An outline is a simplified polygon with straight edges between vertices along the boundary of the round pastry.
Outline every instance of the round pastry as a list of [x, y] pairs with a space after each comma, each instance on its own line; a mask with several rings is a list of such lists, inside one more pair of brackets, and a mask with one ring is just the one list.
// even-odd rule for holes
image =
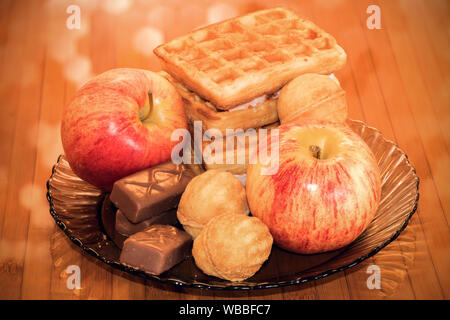
[[327, 120], [342, 123], [346, 122], [347, 114], [347, 104], [344, 90], [340, 86], [338, 82], [330, 77], [325, 75], [313, 74], [304, 74], [299, 76], [290, 82], [281, 90], [277, 106], [279, 118], [281, 123], [285, 123], [303, 119], [308, 119]]
[[224, 214], [214, 218], [208, 223], [194, 242], [192, 252], [196, 265], [205, 273], [223, 279], [233, 281], [242, 281], [252, 276], [259, 270], [270, 254], [273, 242], [273, 239], [269, 231], [268, 227], [257, 218], [249, 216], [232, 214]]
[[182, 195], [178, 208], [177, 215], [178, 219], [188, 233], [194, 238], [198, 236], [203, 227], [207, 224], [209, 220], [218, 215], [226, 213], [248, 215], [249, 209], [246, 197], [245, 189], [241, 182], [232, 174], [228, 172], [215, 170], [208, 170], [192, 179]]

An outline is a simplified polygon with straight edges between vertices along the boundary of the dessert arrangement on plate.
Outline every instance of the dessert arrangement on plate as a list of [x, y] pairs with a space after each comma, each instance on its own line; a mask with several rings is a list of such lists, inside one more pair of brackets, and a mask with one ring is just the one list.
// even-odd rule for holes
[[[389, 156], [407, 157], [377, 132], [348, 119], [345, 93], [334, 73], [346, 64], [346, 54], [330, 34], [286, 8], [272, 8], [234, 18], [199, 29], [161, 45], [154, 50], [164, 71], [156, 72], [138, 69], [113, 69], [96, 76], [77, 91], [65, 109], [61, 130], [65, 158], [74, 174], [106, 194], [100, 220], [108, 237], [121, 250], [118, 264], [156, 276], [169, 271], [188, 258], [192, 258], [196, 267], [206, 276], [238, 284], [252, 277], [265, 265], [275, 249], [300, 257], [340, 250], [379, 230], [373, 227], [374, 217], [386, 217], [393, 195], [382, 192], [389, 187], [404, 196], [402, 184], [390, 185], [388, 170], [394, 171]], [[404, 228], [414, 208], [406, 214], [402, 211], [395, 225]], [[396, 229], [389, 238], [376, 247], [372, 254], [399, 235]], [[386, 145], [394, 151], [386, 155]]]

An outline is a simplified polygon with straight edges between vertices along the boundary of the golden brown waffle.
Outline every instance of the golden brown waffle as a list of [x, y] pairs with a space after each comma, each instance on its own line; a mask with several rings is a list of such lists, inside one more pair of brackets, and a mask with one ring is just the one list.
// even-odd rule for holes
[[156, 48], [154, 52], [160, 59], [164, 69], [194, 92], [212, 103], [219, 109], [226, 110], [249, 101], [264, 94], [275, 92], [291, 79], [303, 73], [312, 73], [329, 74], [343, 67], [346, 61], [346, 54], [333, 37], [308, 20], [302, 19], [293, 12], [282, 7], [260, 11], [214, 24], [177, 38]]
[[211, 103], [204, 100], [196, 94], [188, 89], [165, 72], [158, 73], [163, 76], [173, 84], [183, 99], [190, 127], [192, 127], [194, 121], [202, 121], [202, 127], [203, 131], [210, 129], [216, 129], [221, 131], [223, 135], [226, 135], [226, 129], [239, 129], [246, 130], [250, 128], [258, 128], [278, 121], [277, 106], [278, 97], [274, 95], [268, 95], [266, 101], [241, 110], [231, 111], [217, 110]]

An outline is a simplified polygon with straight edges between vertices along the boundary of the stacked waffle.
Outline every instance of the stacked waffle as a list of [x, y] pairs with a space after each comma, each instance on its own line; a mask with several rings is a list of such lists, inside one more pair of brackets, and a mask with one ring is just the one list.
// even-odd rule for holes
[[[216, 129], [224, 136], [237, 133], [239, 130], [256, 129], [268, 126], [272, 127], [278, 123], [277, 107], [278, 93], [287, 82], [304, 73], [330, 74], [344, 66], [346, 59], [346, 54], [333, 37], [308, 20], [302, 19], [292, 11], [282, 8], [275, 8], [256, 12], [211, 25], [175, 39], [156, 48], [154, 52], [159, 57], [167, 79], [173, 83], [185, 101], [187, 115], [192, 129], [195, 121], [201, 121], [203, 130], [207, 135], [210, 129]], [[221, 165], [205, 163], [206, 169], [213, 168], [226, 170], [237, 174], [245, 172], [245, 164], [227, 164], [223, 161]], [[224, 150], [223, 155], [224, 159], [227, 152], [236, 152], [240, 146], [236, 145], [234, 151]], [[204, 142], [201, 150], [209, 144]], [[249, 148], [246, 142], [243, 148]]]

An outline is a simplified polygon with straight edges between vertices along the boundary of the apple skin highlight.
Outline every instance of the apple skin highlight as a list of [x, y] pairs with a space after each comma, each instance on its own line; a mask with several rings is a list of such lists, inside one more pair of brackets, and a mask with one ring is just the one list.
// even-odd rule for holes
[[[349, 244], [363, 232], [372, 220], [376, 212], [381, 196], [381, 184], [379, 168], [372, 152], [362, 139], [347, 127], [338, 123], [323, 121], [305, 120], [280, 126], [279, 157], [279, 171], [273, 175], [261, 175], [261, 163], [249, 164], [247, 171], [246, 191], [250, 208], [253, 215], [259, 218], [268, 226], [276, 244], [283, 249], [296, 253], [309, 254], [335, 250]], [[322, 159], [315, 158], [309, 149], [309, 145], [318, 145], [322, 151]]]
[[[61, 130], [61, 135], [64, 151], [72, 170], [82, 179], [106, 191], [110, 191], [114, 182], [120, 178], [170, 159], [172, 147], [176, 145], [179, 141], [170, 141], [173, 130], [180, 128], [187, 129], [187, 121], [182, 100], [174, 87], [164, 78], [150, 71], [124, 68], [110, 70], [92, 79], [79, 89], [69, 103], [64, 112]], [[149, 91], [153, 98], [153, 106], [145, 119], [140, 119], [139, 114], [149, 107]]]

